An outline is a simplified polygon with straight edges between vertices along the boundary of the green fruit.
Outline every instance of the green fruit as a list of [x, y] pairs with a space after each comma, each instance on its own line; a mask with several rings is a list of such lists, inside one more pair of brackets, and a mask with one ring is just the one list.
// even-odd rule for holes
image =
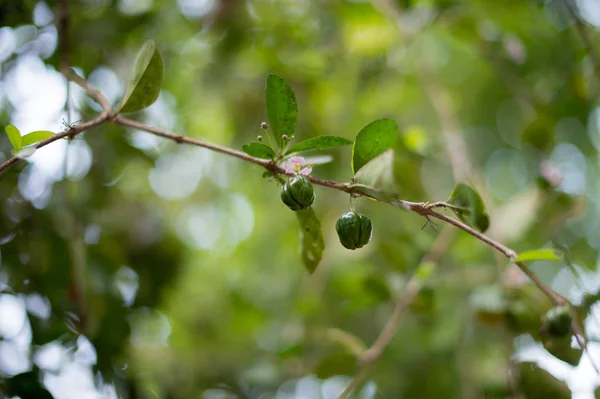
[[312, 184], [305, 176], [297, 175], [287, 180], [281, 190], [281, 199], [291, 210], [296, 211], [308, 208], [312, 205], [315, 199], [315, 193]]
[[354, 212], [347, 212], [339, 217], [336, 223], [336, 230], [341, 243], [345, 248], [353, 250], [360, 248], [367, 244], [370, 240], [372, 233], [372, 224], [369, 218], [363, 215], [360, 215]]
[[541, 331], [555, 337], [563, 337], [569, 334], [573, 317], [569, 306], [556, 306], [547, 311], [543, 319]]

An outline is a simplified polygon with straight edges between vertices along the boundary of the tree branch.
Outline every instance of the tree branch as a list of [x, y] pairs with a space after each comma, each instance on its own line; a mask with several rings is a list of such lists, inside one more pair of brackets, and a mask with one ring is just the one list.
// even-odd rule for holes
[[[68, 137], [72, 138], [86, 130], [110, 121], [116, 124], [144, 131], [173, 141], [177, 143], [184, 143], [201, 147], [231, 156], [260, 166], [277, 175], [290, 175], [281, 167], [272, 161], [253, 157], [241, 151], [145, 125], [139, 122], [125, 118], [119, 115], [114, 115], [103, 95], [75, 74], [69, 74], [71, 79], [82, 87], [102, 104], [104, 111], [92, 120], [71, 127], [66, 130], [36, 144], [34, 148], [39, 149], [59, 139]], [[437, 212], [435, 208], [450, 207], [444, 202], [413, 202], [402, 200], [394, 200], [393, 204], [399, 204], [405, 209], [426, 217], [433, 217], [452, 225], [464, 231], [500, 252], [513, 261], [517, 258], [517, 252], [481, 233], [460, 221]], [[407, 293], [398, 300], [395, 311], [377, 340], [365, 353], [362, 359], [363, 364], [369, 364], [375, 361], [393, 338], [405, 310], [420, 290], [423, 281], [414, 280], [414, 275], [407, 285]], [[568, 301], [543, 283], [523, 262], [516, 262], [517, 266], [523, 271], [554, 304], [568, 304]], [[362, 192], [360, 188], [350, 183], [345, 183], [308, 176], [309, 180], [315, 184], [352, 194], [376, 199]], [[0, 165], [0, 175], [22, 158], [12, 157]], [[432, 258], [437, 259], [442, 251], [432, 248]], [[425, 256], [424, 261], [431, 260]]]
[[[45, 146], [63, 138], [72, 138], [93, 127], [100, 125], [110, 119], [110, 116], [105, 112], [103, 112], [95, 118], [87, 122], [86, 122], [72, 126], [63, 131], [35, 144], [34, 148], [39, 149]], [[13, 156], [1, 164], [0, 165], [0, 176], [8, 169], [24, 158]]]

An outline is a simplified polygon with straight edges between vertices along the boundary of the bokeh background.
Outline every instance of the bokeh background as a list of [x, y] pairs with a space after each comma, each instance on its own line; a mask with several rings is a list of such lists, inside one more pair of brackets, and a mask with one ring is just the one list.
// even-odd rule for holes
[[[339, 244], [334, 227], [336, 218], [350, 207], [348, 195], [318, 186], [314, 208], [322, 223], [326, 246], [323, 262], [312, 276], [301, 267], [296, 216], [280, 202], [278, 185], [262, 178], [259, 167], [199, 148], [180, 145], [144, 133], [106, 123], [75, 138], [51, 144], [0, 177], [0, 396], [30, 398], [336, 398], [357, 370], [354, 351], [374, 341], [393, 310], [394, 300], [440, 233], [447, 234], [446, 247], [437, 263], [439, 268], [411, 307], [394, 339], [353, 398], [592, 398], [600, 380], [587, 357], [567, 342], [563, 352], [554, 357], [535, 330], [545, 301], [506, 260], [464, 232], [446, 233], [441, 225], [424, 227], [422, 217], [359, 198], [356, 209], [373, 219], [373, 242], [359, 251], [347, 251]], [[74, 0], [69, 2], [70, 25], [68, 63], [117, 104], [137, 51], [148, 38], [155, 41], [165, 63], [163, 91], [154, 106], [133, 116], [144, 123], [238, 149], [261, 133], [260, 124], [264, 119], [264, 86], [267, 73], [277, 73], [293, 86], [299, 103], [298, 140], [320, 135], [335, 135], [353, 139], [360, 129], [375, 119], [392, 118], [399, 124], [405, 152], [402, 198], [414, 201], [445, 200], [461, 171], [482, 193], [492, 218], [489, 235], [519, 251], [551, 246], [565, 250], [565, 262], [532, 262], [531, 267], [546, 282], [577, 305], [591, 342], [590, 353], [600, 364], [598, 311], [600, 228], [600, 84], [600, 3], [595, 0], [401, 0], [373, 2], [342, 0]], [[65, 123], [91, 119], [100, 109], [77, 85], [68, 86], [60, 73], [55, 1], [1, 0], [0, 13], [0, 123], [16, 125], [23, 133], [35, 130], [63, 131]], [[315, 167], [313, 176], [349, 182], [351, 148], [332, 150], [333, 162]], [[1, 160], [10, 156], [10, 141], [0, 138]], [[450, 155], [464, 145], [466, 156], [458, 164]], [[518, 324], [532, 312], [532, 329]]]

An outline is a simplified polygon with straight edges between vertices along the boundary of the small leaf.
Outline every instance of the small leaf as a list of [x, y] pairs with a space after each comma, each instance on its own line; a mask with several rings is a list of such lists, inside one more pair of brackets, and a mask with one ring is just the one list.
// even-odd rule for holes
[[22, 139], [22, 146], [26, 146], [38, 143], [39, 142], [51, 137], [54, 136], [54, 132], [48, 131], [34, 131], [23, 136]]
[[298, 116], [298, 110], [295, 93], [289, 84], [280, 77], [274, 74], [268, 74], [265, 92], [266, 104], [266, 109], [269, 125], [280, 146], [283, 142], [281, 137], [285, 134], [290, 137], [295, 134]]
[[519, 253], [515, 261], [518, 262], [530, 261], [543, 260], [557, 261], [561, 260], [559, 254], [556, 250], [552, 249], [541, 249], [537, 250], [533, 250]]
[[254, 157], [265, 159], [271, 159], [275, 157], [275, 153], [273, 149], [267, 145], [262, 143], [252, 143], [248, 144], [244, 144], [242, 148], [245, 153]]
[[354, 177], [354, 183], [360, 186], [361, 191], [384, 202], [389, 202], [398, 196], [399, 192], [394, 174], [394, 157], [395, 155], [393, 150], [388, 150], [383, 153], [375, 157], [362, 167]]
[[395, 121], [387, 119], [383, 119], [374, 121], [362, 129], [358, 134], [353, 147], [352, 156], [352, 168], [354, 175], [367, 163], [378, 155], [391, 148], [399, 138], [398, 127]]
[[22, 143], [22, 140], [21, 135], [19, 131], [15, 126], [11, 125], [7, 125], [5, 128], [5, 131], [7, 135], [9, 140], [13, 146], [14, 150], [19, 151], [22, 146], [21, 141]]
[[138, 111], [147, 107], [154, 103], [159, 96], [163, 78], [163, 64], [162, 59], [153, 41], [147, 41], [138, 54], [132, 74], [127, 86], [126, 92], [123, 98], [119, 112], [133, 112]]
[[570, 335], [562, 338], [555, 337], [543, 341], [543, 347], [554, 356], [559, 359], [574, 366], [578, 365], [582, 355], [584, 351], [580, 348], [575, 348], [571, 346], [571, 341], [572, 337]]
[[352, 141], [348, 140], [344, 138], [333, 136], [318, 136], [298, 143], [288, 150], [286, 154], [308, 151], [321, 150], [334, 147], [348, 145], [352, 144]]
[[447, 203], [457, 207], [452, 209], [460, 220], [472, 227], [474, 227], [483, 233], [489, 226], [489, 217], [485, 210], [485, 206], [481, 197], [477, 191], [465, 183], [457, 183], [454, 188]]
[[17, 150], [13, 150], [12, 153], [15, 157], [22, 158], [26, 158], [32, 155], [36, 152], [36, 148], [34, 147], [27, 147]]
[[325, 245], [320, 223], [312, 207], [294, 212], [296, 213], [300, 225], [301, 245], [301, 254], [303, 263], [309, 273], [313, 273], [320, 262], [321, 261]]

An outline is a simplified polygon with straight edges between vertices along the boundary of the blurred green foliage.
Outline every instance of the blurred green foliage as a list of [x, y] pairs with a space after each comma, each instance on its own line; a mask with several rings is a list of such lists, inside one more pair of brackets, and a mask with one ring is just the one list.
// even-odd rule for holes
[[[335, 398], [357, 370], [356, 355], [376, 339], [393, 310], [395, 300], [444, 227], [427, 225], [420, 216], [377, 202], [356, 198], [354, 207], [373, 222], [373, 240], [362, 249], [348, 252], [338, 241], [334, 221], [350, 208], [348, 194], [316, 186], [315, 212], [322, 225], [325, 247], [321, 263], [312, 275], [303, 270], [296, 216], [280, 202], [278, 183], [260, 177], [264, 170], [207, 150], [181, 145], [107, 123], [71, 140], [49, 145], [0, 177], [0, 393], [25, 398], [76, 395], [76, 387], [52, 385], [53, 378], [64, 376], [69, 361], [91, 370], [92, 389], [123, 398]], [[139, 48], [152, 39], [164, 62], [163, 88], [157, 103], [132, 116], [148, 124], [237, 149], [263, 135], [265, 79], [272, 72], [284, 78], [295, 91], [299, 115], [293, 144], [318, 136], [337, 136], [350, 140], [374, 120], [391, 119], [400, 126], [392, 172], [401, 198], [412, 201], [447, 200], [456, 182], [448, 153], [458, 143], [444, 139], [448, 124], [434, 104], [440, 99], [458, 125], [450, 127], [466, 142], [475, 184], [489, 216], [488, 235], [518, 251], [555, 247], [565, 254], [564, 262], [536, 261], [530, 265], [542, 280], [573, 301], [580, 321], [596, 326], [600, 204], [600, 120], [598, 71], [563, 0], [494, 1], [406, 0], [390, 2], [402, 9], [401, 20], [391, 20], [371, 3], [359, 1], [233, 1], [86, 0], [69, 2], [70, 22], [69, 64], [118, 105]], [[540, 334], [541, 318], [552, 304], [503, 258], [465, 232], [456, 232], [437, 260], [437, 269], [408, 311], [397, 334], [354, 398], [555, 398], [571, 396], [566, 384], [543, 369], [544, 358], [518, 363], [525, 333], [565, 364], [579, 365], [582, 352], [567, 342]], [[58, 2], [0, 1], [0, 121], [25, 131], [62, 129], [59, 121], [89, 120], [101, 109], [71, 85], [71, 118], [62, 113], [65, 96], [44, 86], [43, 76], [23, 75], [28, 65], [43, 65], [41, 71], [65, 86], [57, 72], [60, 54], [54, 24]], [[350, 146], [324, 150], [334, 162], [314, 165], [313, 176], [347, 182], [353, 174]], [[47, 125], [27, 130], [20, 126], [40, 119], [44, 107], [31, 111], [26, 102], [37, 97], [57, 111], [46, 117]], [[593, 48], [600, 47], [600, 34], [583, 10], [578, 17]], [[42, 352], [53, 345], [64, 353], [55, 368], [40, 360]], [[0, 141], [3, 158], [10, 157], [11, 144], [7, 138]], [[15, 328], [15, 309], [27, 310], [26, 319]], [[82, 361], [86, 339], [91, 344], [92, 360]], [[49, 160], [60, 165], [48, 173]]]

